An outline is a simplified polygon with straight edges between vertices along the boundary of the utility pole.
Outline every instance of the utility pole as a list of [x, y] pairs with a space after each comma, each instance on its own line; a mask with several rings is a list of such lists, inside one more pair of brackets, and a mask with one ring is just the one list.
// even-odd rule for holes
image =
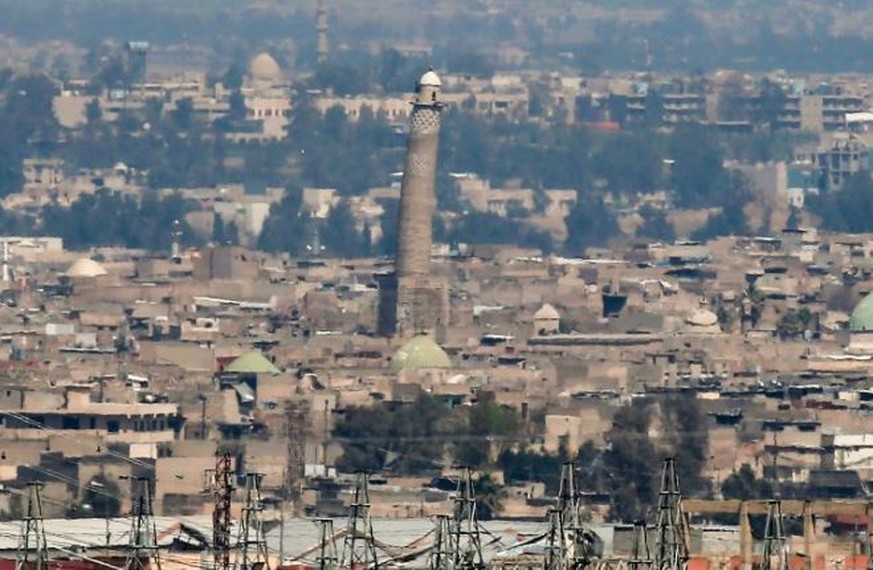
[[[43, 486], [43, 482], [29, 482], [26, 513], [23, 519], [19, 549], [16, 561], [16, 570], [47, 570], [48, 564], [47, 546], [42, 507], [41, 491]], [[33, 548], [36, 553], [36, 561], [30, 561], [30, 552]]]
[[130, 547], [124, 568], [128, 570], [145, 570], [151, 567], [151, 561], [154, 560], [154, 570], [161, 570], [160, 559], [157, 547], [157, 535], [153, 512], [152, 491], [152, 478], [139, 476], [134, 478], [134, 498], [131, 515]]
[[454, 568], [462, 570], [480, 569], [484, 567], [477, 513], [477, 505], [472, 478], [472, 472], [470, 468], [465, 468], [463, 477], [459, 483], [458, 493], [454, 500], [454, 537], [455, 557], [453, 563]]
[[336, 570], [339, 564], [339, 561], [334, 534], [333, 520], [329, 518], [318, 518], [315, 523], [318, 525], [320, 538], [319, 549], [319, 555], [317, 559], [318, 566], [318, 570]]
[[681, 496], [678, 476], [675, 469], [675, 459], [671, 457], [664, 460], [662, 470], [657, 519], [657, 528], [656, 547], [654, 559], [654, 567], [658, 570], [686, 570], [689, 555], [689, 551], [686, 539], [686, 529], [684, 515], [681, 508]]
[[341, 563], [342, 569], [357, 570], [378, 569], [379, 565], [375, 548], [375, 541], [370, 514], [370, 506], [368, 486], [369, 475], [364, 472], [358, 472], [353, 501], [350, 507], [349, 516]]
[[[788, 570], [788, 559], [786, 553], [787, 544], [784, 529], [784, 521], [781, 509], [781, 501], [777, 499], [768, 501], [768, 511], [764, 536], [764, 546], [762, 560], [756, 570]], [[774, 556], [776, 559], [774, 564]]]
[[238, 548], [236, 570], [269, 570], [267, 554], [267, 549], [263, 525], [263, 505], [261, 495], [261, 483], [264, 475], [260, 473], [246, 473], [245, 503], [243, 507], [237, 544]]
[[455, 545], [453, 544], [452, 521], [448, 515], [442, 514], [436, 516], [435, 523], [433, 548], [431, 550], [428, 563], [428, 570], [452, 570], [454, 561]]

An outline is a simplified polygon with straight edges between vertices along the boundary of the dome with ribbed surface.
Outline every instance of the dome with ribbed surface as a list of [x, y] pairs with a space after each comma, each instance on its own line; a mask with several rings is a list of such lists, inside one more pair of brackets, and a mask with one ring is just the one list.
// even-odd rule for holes
[[394, 355], [390, 364], [391, 368], [395, 373], [406, 369], [451, 368], [451, 360], [444, 350], [430, 337], [426, 335], [418, 335], [402, 346]]
[[850, 317], [849, 324], [850, 331], [858, 332], [873, 331], [873, 294], [867, 294], [855, 308]]

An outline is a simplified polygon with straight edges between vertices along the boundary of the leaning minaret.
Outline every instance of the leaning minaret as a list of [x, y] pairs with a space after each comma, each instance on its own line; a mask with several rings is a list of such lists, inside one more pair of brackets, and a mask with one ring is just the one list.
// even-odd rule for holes
[[400, 335], [405, 336], [425, 331], [439, 333], [446, 325], [448, 308], [446, 283], [430, 274], [430, 263], [432, 220], [435, 204], [435, 185], [441, 112], [443, 105], [440, 100], [441, 80], [433, 70], [429, 70], [418, 81], [410, 119], [410, 128], [407, 151], [401, 186], [395, 270], [394, 274], [377, 276], [380, 286], [379, 316], [378, 330], [386, 336]]
[[398, 278], [426, 276], [429, 272], [430, 264], [432, 218], [435, 202], [435, 180], [438, 151], [441, 110], [443, 106], [439, 99], [441, 80], [434, 71], [429, 70], [421, 78], [417, 86], [417, 93], [410, 119], [410, 130], [405, 164], [401, 186], [396, 270]]

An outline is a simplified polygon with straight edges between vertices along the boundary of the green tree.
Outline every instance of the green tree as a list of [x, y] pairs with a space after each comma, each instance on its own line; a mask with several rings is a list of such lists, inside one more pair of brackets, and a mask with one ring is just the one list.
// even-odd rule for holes
[[507, 496], [505, 488], [497, 483], [497, 482], [490, 473], [483, 473], [475, 480], [474, 485], [477, 507], [477, 518], [484, 521], [491, 520], [503, 510], [503, 503]]
[[802, 307], [798, 309], [790, 309], [781, 315], [777, 323], [776, 330], [776, 334], [781, 340], [794, 339], [803, 336], [806, 331], [810, 330], [814, 320], [814, 316], [807, 307]]
[[667, 218], [666, 213], [662, 210], [654, 208], [650, 206], [644, 206], [639, 213], [643, 219], [643, 224], [638, 228], [636, 233], [637, 237], [641, 237], [670, 242], [674, 241], [676, 237], [674, 228]]
[[301, 255], [305, 250], [306, 240], [312, 228], [310, 217], [303, 207], [302, 198], [302, 188], [295, 186], [288, 186], [282, 200], [271, 206], [269, 215], [265, 221], [258, 239], [258, 248], [265, 251], [276, 252], [286, 252], [292, 255]]
[[619, 234], [620, 230], [615, 215], [606, 205], [601, 195], [591, 192], [580, 192], [578, 201], [573, 207], [566, 220], [568, 235], [564, 248], [567, 253], [573, 255], [583, 255], [587, 247], [605, 245], [608, 241]]
[[515, 410], [490, 402], [477, 404], [469, 408], [466, 419], [466, 423], [460, 431], [466, 435], [473, 435], [471, 439], [461, 441], [454, 450], [455, 459], [461, 464], [474, 468], [480, 468], [490, 463], [489, 453], [493, 444], [498, 443], [498, 449], [508, 449], [511, 439], [520, 433], [522, 426], [521, 418]]

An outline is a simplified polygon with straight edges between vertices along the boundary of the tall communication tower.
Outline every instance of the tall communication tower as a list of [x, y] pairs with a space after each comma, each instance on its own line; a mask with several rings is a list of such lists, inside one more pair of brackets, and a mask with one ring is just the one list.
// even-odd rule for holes
[[477, 515], [477, 507], [471, 469], [465, 468], [463, 477], [459, 484], [458, 493], [454, 500], [454, 541], [455, 551], [454, 568], [461, 570], [479, 569], [484, 567], [479, 526]]
[[161, 570], [160, 559], [157, 547], [157, 535], [153, 511], [152, 490], [153, 478], [139, 476], [134, 479], [134, 499], [132, 507], [131, 518], [130, 545], [124, 568], [128, 570], [145, 570], [149, 567], [153, 570]]
[[455, 547], [453, 543], [452, 520], [448, 515], [442, 514], [436, 516], [435, 523], [433, 547], [430, 552], [428, 564], [428, 570], [452, 570], [453, 568]]
[[329, 27], [327, 0], [318, 0], [317, 7], [316, 21], [317, 37], [317, 61], [318, 65], [323, 65], [327, 63], [329, 56], [329, 35], [328, 37]]
[[368, 485], [369, 477], [367, 473], [358, 472], [353, 502], [350, 506], [348, 524], [342, 553], [341, 566], [344, 569], [356, 570], [361, 569], [378, 569], [378, 563], [372, 524], [370, 517], [370, 506]]
[[768, 505], [768, 511], [764, 535], [764, 546], [762, 560], [756, 570], [788, 570], [787, 544], [784, 529], [784, 522], [780, 500], [769, 500]]
[[319, 530], [320, 539], [319, 548], [319, 555], [317, 559], [318, 565], [318, 570], [334, 570], [340, 565], [335, 542], [333, 520], [329, 518], [322, 518], [316, 520]]
[[231, 464], [231, 456], [229, 452], [216, 454], [216, 464], [215, 469], [208, 481], [209, 489], [213, 496], [214, 507], [213, 512], [213, 556], [214, 570], [230, 570], [231, 566], [230, 556], [231, 550], [231, 506], [233, 490]]
[[309, 421], [309, 402], [301, 399], [289, 401], [286, 407], [286, 422], [287, 462], [285, 472], [285, 485], [287, 492], [287, 498], [292, 501], [294, 516], [300, 517], [303, 512], [302, 496], [305, 477], [305, 455], [306, 431]]
[[[40, 482], [29, 482], [28, 487], [28, 498], [26, 514], [23, 520], [18, 554], [16, 561], [16, 570], [47, 570], [48, 555], [42, 508], [41, 490], [44, 484]], [[35, 562], [30, 559], [30, 550], [35, 550], [36, 556]]]
[[654, 561], [654, 567], [658, 570], [685, 570], [689, 557], [684, 516], [681, 507], [681, 496], [678, 476], [675, 469], [675, 459], [671, 457], [664, 460], [662, 470], [657, 519], [657, 531]]
[[261, 494], [262, 473], [246, 473], [245, 501], [242, 509], [238, 539], [237, 561], [235, 565], [237, 570], [268, 570], [267, 548], [263, 525], [263, 506]]

